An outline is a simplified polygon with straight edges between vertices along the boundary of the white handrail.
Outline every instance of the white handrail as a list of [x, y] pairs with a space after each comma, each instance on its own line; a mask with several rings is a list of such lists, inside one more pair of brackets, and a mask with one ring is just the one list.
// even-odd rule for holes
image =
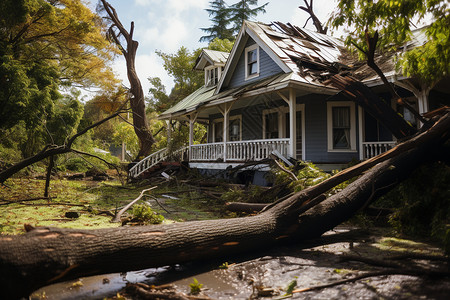
[[387, 151], [391, 149], [395, 146], [396, 142], [392, 141], [386, 141], [382, 142], [364, 142], [362, 143], [363, 147], [363, 159], [368, 159], [378, 155]]
[[134, 179], [157, 164], [168, 159], [170, 155], [173, 157], [177, 157], [182, 161], [189, 149], [189, 147], [184, 147], [175, 151], [170, 154], [168, 150], [165, 148], [159, 150], [151, 154], [142, 160], [132, 167], [129, 171], [129, 177]]
[[134, 178], [138, 177], [138, 176], [166, 158], [167, 156], [167, 148], [163, 148], [151, 154], [143, 159], [131, 168], [130, 167], [129, 173], [129, 177]]

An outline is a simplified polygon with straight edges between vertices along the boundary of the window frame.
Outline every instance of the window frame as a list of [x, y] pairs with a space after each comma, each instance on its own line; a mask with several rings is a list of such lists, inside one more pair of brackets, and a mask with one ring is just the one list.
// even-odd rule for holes
[[[357, 152], [356, 143], [356, 121], [355, 104], [350, 101], [336, 101], [334, 102], [327, 102], [327, 143], [328, 152]], [[333, 139], [333, 107], [350, 107], [350, 147], [345, 149], [339, 148], [334, 148]]]
[[[223, 124], [224, 120], [224, 118], [217, 118], [212, 121], [212, 142], [215, 143], [223, 143], [223, 139], [221, 142], [216, 142], [215, 140], [216, 138], [215, 133], [216, 127], [218, 123], [222, 123]], [[239, 129], [239, 140], [237, 141], [242, 141], [242, 116], [241, 114], [239, 115], [234, 115], [229, 117], [229, 122], [236, 119], [239, 119], [240, 128]], [[228, 134], [227, 136], [228, 140], [225, 142], [232, 142], [234, 141], [230, 141], [230, 134], [229, 132], [230, 128], [230, 124], [227, 124], [227, 126], [226, 130], [228, 130]], [[222, 126], [222, 140], [223, 138], [223, 125]]]
[[[260, 48], [258, 44], [254, 44], [250, 46], [245, 48], [245, 80], [249, 80], [254, 78], [259, 77], [260, 71]], [[256, 61], [252, 62], [248, 61], [248, 53], [255, 50], [256, 50]], [[256, 73], [250, 74], [249, 71], [250, 71], [249, 67], [250, 62], [251, 64], [256, 64]]]

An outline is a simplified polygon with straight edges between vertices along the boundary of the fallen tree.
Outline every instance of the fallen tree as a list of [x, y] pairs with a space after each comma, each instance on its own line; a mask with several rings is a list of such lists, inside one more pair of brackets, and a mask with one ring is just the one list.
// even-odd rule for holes
[[[0, 237], [0, 287], [7, 300], [28, 296], [33, 290], [49, 284], [89, 275], [136, 270], [210, 258], [225, 257], [235, 253], [259, 249], [282, 242], [296, 242], [318, 236], [351, 217], [357, 211], [389, 190], [397, 183], [404, 179], [423, 162], [438, 159], [439, 151], [450, 136], [450, 112], [444, 116], [430, 128], [383, 154], [341, 172], [315, 186], [304, 190], [283, 201], [270, 205], [257, 215], [232, 219], [225, 219], [136, 227], [125, 227], [110, 229], [86, 230], [51, 228], [44, 227], [32, 228], [28, 227], [29, 232], [23, 235]], [[327, 198], [323, 195], [333, 187], [342, 182], [359, 175], [361, 176], [339, 193]]]

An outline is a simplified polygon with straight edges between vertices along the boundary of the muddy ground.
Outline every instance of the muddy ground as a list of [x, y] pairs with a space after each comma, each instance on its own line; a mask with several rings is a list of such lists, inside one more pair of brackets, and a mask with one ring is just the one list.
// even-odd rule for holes
[[[45, 287], [35, 293], [34, 299], [39, 299], [38, 295], [45, 295], [46, 299], [101, 299], [117, 296], [117, 292], [131, 300], [135, 296], [129, 296], [122, 290], [127, 282], [140, 282], [152, 285], [172, 284], [178, 292], [190, 293], [190, 285], [196, 278], [202, 286], [202, 294], [213, 299], [282, 299], [288, 285], [293, 279], [297, 281], [296, 289], [324, 284], [356, 276], [371, 271], [381, 269], [360, 262], [340, 261], [343, 253], [380, 259], [394, 255], [407, 253], [428, 254], [442, 254], [439, 249], [429, 244], [391, 237], [386, 233], [386, 229], [376, 229], [364, 230], [352, 227], [341, 226], [317, 239], [305, 243], [264, 249], [259, 252], [229, 258], [226, 260], [182, 265], [117, 274], [112, 274], [82, 278], [77, 281], [67, 282]], [[363, 279], [358, 281], [320, 290], [293, 294], [291, 299], [450, 299], [450, 281], [448, 277], [434, 278], [399, 275], [387, 275]], [[263, 287], [273, 292], [270, 296], [263, 297], [257, 293]], [[434, 266], [428, 262], [419, 262], [430, 268], [442, 266], [442, 261]]]

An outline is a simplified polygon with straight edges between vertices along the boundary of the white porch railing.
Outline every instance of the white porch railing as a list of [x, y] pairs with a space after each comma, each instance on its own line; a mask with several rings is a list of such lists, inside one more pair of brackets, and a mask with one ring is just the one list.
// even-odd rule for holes
[[[158, 151], [151, 154], [142, 160], [132, 167], [129, 171], [129, 178], [135, 178], [154, 166], [159, 163], [168, 159], [169, 155], [167, 148], [164, 148]], [[170, 154], [170, 158], [181, 161], [185, 158], [187, 159], [188, 147], [184, 147], [175, 151]]]
[[391, 149], [395, 146], [395, 142], [393, 141], [389, 141], [385, 142], [363, 142], [363, 159], [368, 159], [378, 155], [387, 151]]
[[[255, 160], [253, 161], [261, 160], [268, 157], [272, 151], [276, 150], [284, 156], [288, 156], [289, 146], [289, 139], [266, 139], [262, 140], [252, 140], [246, 141], [226, 142], [226, 161], [244, 161]], [[190, 161], [215, 161], [220, 159], [224, 159], [224, 143], [211, 143], [209, 144], [192, 145], [190, 151]]]
[[218, 159], [223, 159], [223, 152], [224, 150], [223, 143], [210, 143], [208, 144], [201, 144], [191, 145], [190, 150], [190, 161], [214, 161]]
[[129, 173], [129, 177], [134, 178], [138, 177], [141, 174], [152, 167], [153, 166], [162, 161], [167, 157], [167, 148], [164, 148], [160, 150], [151, 154], [139, 162], [131, 168], [130, 167]]

